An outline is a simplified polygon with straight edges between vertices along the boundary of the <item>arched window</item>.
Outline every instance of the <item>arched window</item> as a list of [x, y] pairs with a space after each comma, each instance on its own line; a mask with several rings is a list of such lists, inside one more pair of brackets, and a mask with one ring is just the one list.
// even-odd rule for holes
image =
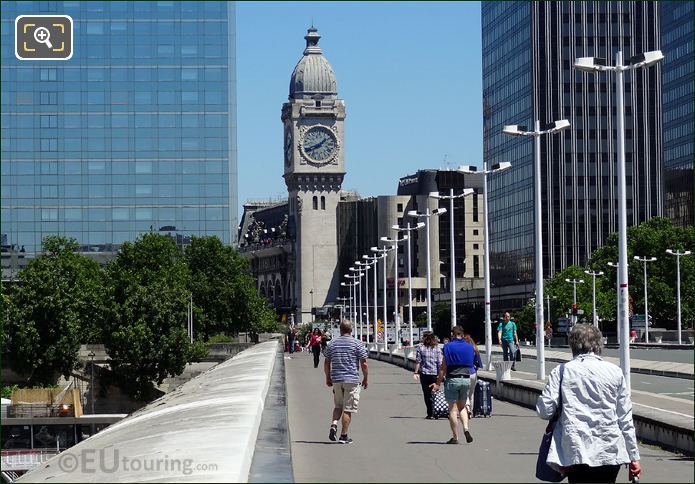
[[321, 208], [322, 210], [326, 210], [326, 201], [325, 196], [321, 196]]
[[318, 208], [318, 198], [317, 196], [313, 196], [312, 203], [312, 208], [315, 210], [319, 209]]

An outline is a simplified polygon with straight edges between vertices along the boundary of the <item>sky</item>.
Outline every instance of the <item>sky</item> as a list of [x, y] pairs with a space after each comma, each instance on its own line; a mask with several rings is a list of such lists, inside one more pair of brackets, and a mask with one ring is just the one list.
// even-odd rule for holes
[[336, 74], [339, 98], [345, 100], [346, 112], [344, 145], [346, 172], [343, 189], [359, 192], [363, 196], [395, 194], [399, 178], [423, 169], [482, 164], [482, 94], [480, 2], [249, 2], [237, 2], [237, 107], [239, 212], [247, 200], [286, 198], [287, 192], [283, 177], [283, 128], [280, 118], [282, 104], [287, 101], [290, 77], [304, 50], [306, 29], [313, 24], [322, 36], [319, 45]]

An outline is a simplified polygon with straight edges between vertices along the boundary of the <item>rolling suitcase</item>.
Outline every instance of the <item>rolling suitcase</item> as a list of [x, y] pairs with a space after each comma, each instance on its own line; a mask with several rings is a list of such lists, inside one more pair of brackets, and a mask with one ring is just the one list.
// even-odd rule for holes
[[474, 404], [472, 413], [473, 417], [478, 417], [480, 416], [487, 417], [491, 416], [492, 408], [492, 397], [491, 386], [489, 382], [481, 380], [478, 380], [476, 386], [474, 394]]
[[435, 419], [444, 418], [448, 418], [449, 412], [449, 407], [445, 397], [444, 391], [441, 390], [431, 393], [431, 398], [433, 410], [433, 416]]

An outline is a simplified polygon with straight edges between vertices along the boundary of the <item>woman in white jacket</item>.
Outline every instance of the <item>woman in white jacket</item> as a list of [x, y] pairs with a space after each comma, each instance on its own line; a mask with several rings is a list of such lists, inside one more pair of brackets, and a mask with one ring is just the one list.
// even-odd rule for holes
[[553, 369], [548, 382], [537, 402], [537, 413], [542, 419], [550, 420], [558, 408], [560, 390], [562, 393], [562, 403], [558, 422], [554, 430], [547, 460], [548, 465], [566, 474], [570, 483], [615, 482], [621, 465], [630, 463], [630, 474], [639, 477], [641, 471], [632, 413], [632, 404], [625, 380], [620, 368], [601, 359], [602, 339], [601, 332], [591, 324], [577, 324], [570, 333], [569, 342], [573, 355], [572, 360]]

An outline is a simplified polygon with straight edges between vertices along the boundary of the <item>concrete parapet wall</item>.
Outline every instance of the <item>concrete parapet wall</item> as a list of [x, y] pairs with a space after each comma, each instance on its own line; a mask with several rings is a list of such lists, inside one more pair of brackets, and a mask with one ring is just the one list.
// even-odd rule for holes
[[273, 341], [256, 345], [217, 365], [103, 431], [69, 449], [20, 478], [18, 482], [247, 482], [265, 402], [278, 350], [279, 342]]
[[[661, 412], [657, 409], [633, 408], [633, 417], [637, 437], [642, 441], [660, 446], [666, 449], [678, 451], [690, 456], [694, 454], [694, 432], [693, 419]], [[529, 408], [535, 409], [537, 399], [545, 386], [543, 382], [516, 379], [502, 381], [498, 383], [494, 372], [479, 370], [479, 378], [490, 382], [494, 390], [494, 397]], [[386, 352], [382, 350], [375, 350], [373, 344], [368, 346], [371, 358], [392, 363], [412, 370], [415, 365], [415, 358], [414, 351], [406, 358], [403, 351]]]

